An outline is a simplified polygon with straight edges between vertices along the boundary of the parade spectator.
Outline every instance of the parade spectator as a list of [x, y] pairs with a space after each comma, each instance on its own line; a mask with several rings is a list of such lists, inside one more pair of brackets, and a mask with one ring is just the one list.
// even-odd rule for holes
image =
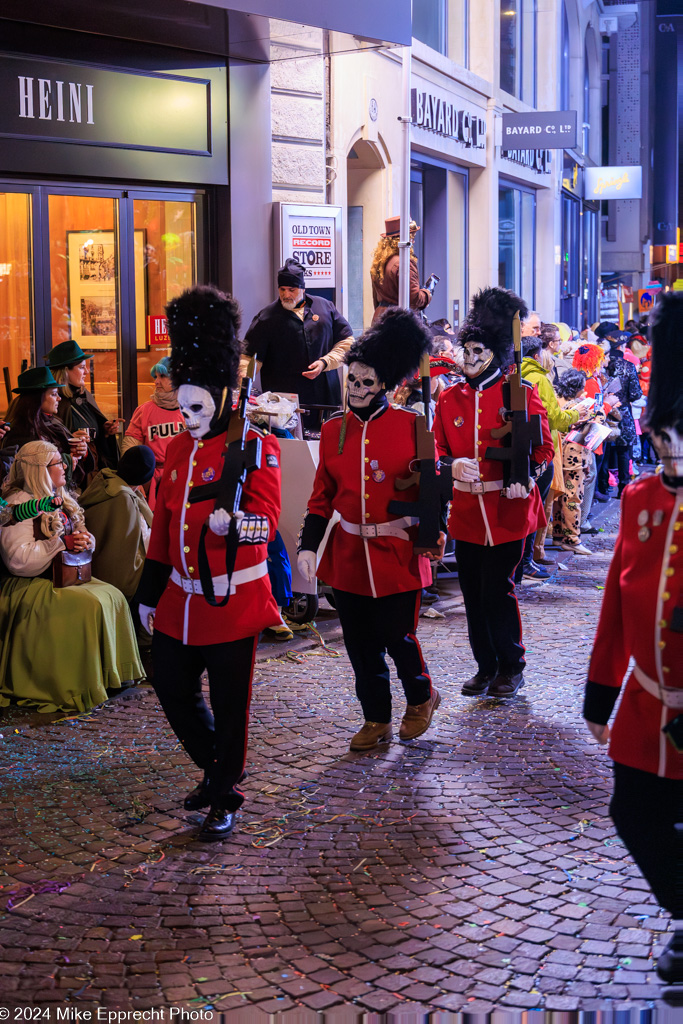
[[151, 480], [155, 469], [155, 459], [153, 451], [145, 445], [136, 445], [123, 454], [116, 470], [105, 468], [98, 473], [81, 495], [80, 504], [84, 511], [87, 528], [94, 536], [97, 542], [93, 557], [93, 572], [96, 577], [118, 588], [130, 602], [139, 584], [151, 532], [152, 514], [141, 488]]
[[14, 701], [42, 712], [84, 711], [107, 699], [107, 690], [120, 688], [126, 681], [141, 679], [144, 673], [138, 659], [131, 617], [123, 596], [116, 588], [95, 579], [76, 585], [53, 585], [52, 561], [64, 551], [90, 552], [96, 542], [85, 526], [83, 511], [65, 488], [65, 468], [59, 448], [44, 441], [32, 441], [19, 450], [2, 493], [10, 505], [51, 497], [61, 497], [61, 508], [0, 531], [0, 554], [8, 575], [0, 585], [0, 707]]
[[184, 419], [178, 405], [177, 392], [172, 385], [169, 374], [169, 357], [164, 357], [150, 369], [151, 376], [155, 383], [155, 389], [151, 398], [135, 410], [124, 436], [121, 448], [122, 455], [134, 445], [145, 445], [152, 449], [156, 463], [153, 477], [150, 482], [148, 500], [150, 508], [154, 510], [158, 486], [163, 472], [166, 450], [171, 439], [185, 428]]
[[[560, 447], [560, 433], [565, 433], [579, 420], [581, 413], [587, 412], [592, 404], [590, 400], [575, 409], [563, 409], [559, 403], [549, 379], [549, 371], [541, 364], [543, 336], [524, 338], [523, 347], [522, 375], [530, 384], [535, 385], [548, 417], [548, 423], [551, 431], [554, 451]], [[522, 562], [516, 571], [515, 582], [519, 583], [523, 577], [538, 579], [547, 579], [551, 573], [533, 561], [534, 532], [526, 540]], [[548, 496], [554, 475], [554, 463], [552, 460], [536, 482], [544, 505]]]
[[616, 395], [619, 400], [619, 411], [621, 416], [620, 435], [614, 442], [617, 459], [618, 479], [618, 497], [620, 498], [624, 489], [630, 480], [630, 462], [637, 437], [631, 404], [643, 396], [635, 367], [624, 359], [623, 351], [629, 336], [623, 332], [617, 331], [603, 336], [610, 342], [610, 352], [607, 373], [610, 378], [616, 379], [621, 383]]
[[[374, 312], [372, 323], [376, 322], [386, 308], [399, 305], [399, 260], [400, 216], [393, 216], [385, 220], [385, 231], [381, 236], [373, 254], [370, 272], [373, 296]], [[416, 234], [420, 229], [416, 222], [411, 220], [410, 225], [410, 270], [409, 303], [411, 309], [424, 310], [432, 300], [432, 290], [420, 286], [418, 262], [412, 248]]]
[[521, 326], [521, 337], [528, 337], [532, 336], [539, 337], [541, 332], [541, 322], [540, 315], [535, 310], [530, 310], [522, 321]]
[[[278, 299], [260, 311], [253, 319], [245, 335], [246, 355], [240, 360], [240, 370], [243, 374], [251, 357], [255, 356], [263, 390], [297, 394], [302, 405], [341, 406], [341, 389], [338, 371], [353, 340], [353, 333], [349, 324], [330, 301], [321, 297], [306, 295], [304, 269], [296, 260], [288, 259], [278, 273]], [[305, 425], [313, 426], [319, 418], [310, 415], [304, 418]]]
[[[581, 543], [581, 508], [586, 470], [589, 463], [590, 452], [579, 442], [562, 439], [562, 448], [564, 491], [556, 500], [553, 515], [553, 541], [556, 546], [579, 555], [591, 555], [591, 550]], [[585, 395], [586, 377], [579, 371], [571, 369], [561, 376], [556, 389], [560, 404], [566, 413], [578, 413], [576, 421], [586, 412]], [[589, 408], [593, 402], [588, 398]]]
[[48, 355], [46, 361], [56, 380], [62, 387], [57, 414], [68, 429], [75, 434], [80, 430], [87, 429], [89, 433], [88, 448], [93, 461], [92, 467], [89, 471], [89, 479], [101, 468], [115, 466], [118, 460], [118, 447], [115, 439], [123, 419], [108, 420], [99, 408], [94, 397], [85, 387], [87, 356], [75, 341], [65, 341], [54, 347]]
[[[7, 415], [11, 425], [2, 438], [2, 448], [19, 448], [30, 441], [43, 440], [56, 446], [65, 460], [68, 486], [79, 485], [84, 481], [87, 470], [93, 466], [82, 431], [72, 435], [57, 415], [60, 390], [64, 385], [58, 383], [47, 367], [30, 368], [19, 375], [17, 387], [12, 390], [17, 397], [11, 402]], [[84, 460], [79, 467], [79, 460]]]

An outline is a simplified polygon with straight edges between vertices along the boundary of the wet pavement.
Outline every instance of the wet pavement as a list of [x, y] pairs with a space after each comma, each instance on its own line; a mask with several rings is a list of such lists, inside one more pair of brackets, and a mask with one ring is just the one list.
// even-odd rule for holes
[[[551, 551], [559, 564], [548, 583], [524, 583], [520, 597], [528, 659], [526, 685], [512, 702], [461, 697], [460, 682], [474, 672], [457, 582], [440, 582], [439, 618], [421, 618], [419, 636], [442, 702], [429, 731], [411, 744], [393, 742], [367, 754], [350, 754], [347, 743], [361, 721], [336, 616], [325, 604], [317, 620], [319, 634], [259, 648], [252, 707], [246, 803], [233, 836], [221, 844], [202, 844], [195, 837], [202, 815], [183, 812], [182, 799], [199, 775], [168, 729], [150, 686], [138, 687], [87, 715], [67, 719], [12, 709], [1, 718], [2, 853], [0, 883], [0, 1005], [15, 1007], [59, 1008], [128, 1010], [177, 1007], [254, 1021], [282, 1012], [299, 1019], [342, 1019], [345, 1011], [420, 1015], [433, 1011], [560, 1010], [663, 1006], [654, 965], [669, 926], [606, 816], [612, 772], [605, 750], [592, 741], [581, 720], [583, 682], [617, 522], [619, 504], [614, 500], [598, 517], [605, 531], [588, 541], [595, 554], [586, 558]], [[395, 687], [395, 734], [404, 706]]]

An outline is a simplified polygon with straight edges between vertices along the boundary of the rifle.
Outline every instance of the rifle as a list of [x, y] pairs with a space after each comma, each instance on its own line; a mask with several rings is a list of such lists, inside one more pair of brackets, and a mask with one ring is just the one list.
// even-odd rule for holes
[[422, 391], [425, 413], [416, 417], [416, 467], [408, 478], [396, 479], [397, 490], [405, 490], [414, 485], [419, 484], [419, 493], [416, 502], [390, 501], [388, 511], [393, 515], [414, 517], [419, 520], [418, 534], [414, 548], [415, 554], [433, 554], [438, 550], [441, 531], [441, 496], [450, 499], [452, 492], [452, 481], [450, 473], [438, 472], [439, 462], [436, 452], [436, 444], [430, 421], [431, 383], [429, 355], [423, 357], [420, 369], [422, 381]]
[[[235, 515], [239, 510], [244, 486], [248, 473], [261, 467], [262, 445], [260, 437], [247, 441], [247, 436], [250, 426], [246, 411], [252, 387], [255, 362], [253, 358], [242, 381], [236, 410], [231, 414], [223, 454], [223, 467], [219, 478], [209, 484], [194, 488], [189, 498], [190, 504], [215, 499], [212, 511], [224, 508], [232, 517], [226, 539], [226, 574], [228, 578], [228, 585], [225, 597], [219, 602], [215, 598], [205, 541], [208, 528], [209, 516], [202, 527], [199, 542], [198, 565], [203, 594], [209, 604], [216, 607], [224, 607], [228, 602], [230, 595], [230, 581], [234, 568], [239, 540], [238, 525]], [[227, 388], [223, 395], [223, 404], [226, 400]]]
[[514, 344], [515, 370], [509, 375], [503, 391], [506, 406], [501, 411], [505, 422], [504, 426], [491, 430], [491, 436], [497, 439], [504, 438], [504, 447], [490, 447], [486, 449], [485, 458], [504, 462], [504, 482], [506, 488], [513, 484], [520, 484], [528, 488], [531, 475], [531, 458], [534, 448], [543, 442], [541, 417], [538, 413], [530, 415], [528, 411], [528, 398], [530, 390], [523, 382], [521, 370], [522, 357], [521, 348], [521, 327], [519, 313], [514, 315], [512, 327]]

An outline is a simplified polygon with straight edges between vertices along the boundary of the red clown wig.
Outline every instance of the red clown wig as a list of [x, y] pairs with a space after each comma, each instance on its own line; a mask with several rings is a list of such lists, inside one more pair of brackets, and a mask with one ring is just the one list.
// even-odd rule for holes
[[574, 368], [583, 372], [588, 376], [594, 376], [600, 368], [605, 358], [605, 352], [599, 345], [587, 343], [579, 346], [573, 356], [572, 364]]

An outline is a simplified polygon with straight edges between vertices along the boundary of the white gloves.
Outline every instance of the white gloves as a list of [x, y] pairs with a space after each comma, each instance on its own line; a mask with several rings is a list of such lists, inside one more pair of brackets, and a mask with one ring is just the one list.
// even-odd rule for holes
[[154, 630], [154, 625], [153, 625], [156, 612], [156, 607], [151, 607], [140, 603], [138, 610], [140, 621], [143, 627], [148, 633], [152, 634]]
[[503, 492], [507, 498], [513, 499], [516, 498], [527, 498], [535, 486], [535, 480], [530, 479], [527, 486], [517, 483], [510, 484]]
[[474, 459], [461, 457], [454, 460], [451, 468], [453, 479], [464, 482], [474, 482], [479, 480], [479, 463]]
[[[218, 509], [211, 513], [208, 524], [211, 531], [218, 536], [225, 536], [227, 535], [232, 517], [225, 509]], [[234, 515], [238, 521], [243, 518], [245, 512], [239, 511]]]
[[317, 561], [317, 557], [316, 553], [312, 551], [303, 550], [298, 553], [297, 564], [299, 572], [304, 579], [309, 583], [313, 583], [316, 577]]
[[609, 725], [601, 725], [585, 720], [587, 727], [599, 744], [604, 745], [608, 742], [610, 734], [610, 729]]

